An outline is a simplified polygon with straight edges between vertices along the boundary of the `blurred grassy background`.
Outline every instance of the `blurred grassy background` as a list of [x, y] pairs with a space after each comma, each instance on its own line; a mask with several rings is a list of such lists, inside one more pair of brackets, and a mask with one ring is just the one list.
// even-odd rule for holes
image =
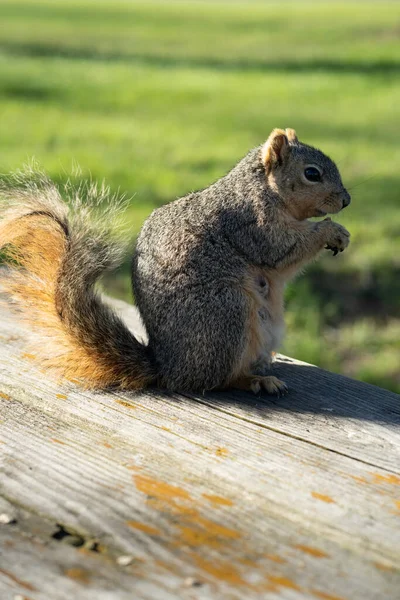
[[[399, 2], [209, 1], [47, 0], [0, 0], [0, 57], [1, 171], [14, 170], [33, 155], [58, 182], [67, 178], [75, 161], [96, 179], [106, 179], [113, 189], [119, 188], [133, 197], [127, 217], [136, 233], [147, 214], [154, 208], [194, 189], [206, 186], [230, 169], [251, 147], [263, 142], [273, 127], [295, 127], [301, 139], [321, 148], [336, 160], [353, 198], [352, 206], [337, 217], [352, 232], [352, 244], [345, 254], [333, 258], [330, 252], [289, 288], [287, 296], [288, 332], [284, 351], [293, 356], [400, 392], [400, 91], [400, 6]], [[116, 295], [128, 296], [128, 262], [109, 284]]]

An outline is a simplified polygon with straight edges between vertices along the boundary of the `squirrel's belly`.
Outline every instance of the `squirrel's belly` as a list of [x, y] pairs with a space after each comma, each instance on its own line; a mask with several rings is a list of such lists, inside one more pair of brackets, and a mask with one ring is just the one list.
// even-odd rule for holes
[[283, 338], [285, 329], [284, 320], [283, 300], [284, 282], [271, 277], [259, 269], [251, 269], [243, 284], [243, 292], [246, 294], [249, 308], [249, 314], [245, 329], [246, 335], [246, 345], [238, 369], [242, 373], [250, 370], [252, 365], [262, 363], [268, 364], [271, 360], [271, 353], [279, 348]]

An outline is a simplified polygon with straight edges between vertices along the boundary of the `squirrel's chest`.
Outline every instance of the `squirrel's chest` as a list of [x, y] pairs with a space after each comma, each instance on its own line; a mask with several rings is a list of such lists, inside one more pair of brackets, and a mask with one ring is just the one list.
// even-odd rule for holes
[[271, 352], [278, 349], [284, 334], [284, 280], [260, 269], [251, 269], [244, 281], [243, 290], [247, 297], [249, 309], [248, 323], [246, 325], [246, 347], [244, 360], [249, 365], [262, 359], [269, 360]]

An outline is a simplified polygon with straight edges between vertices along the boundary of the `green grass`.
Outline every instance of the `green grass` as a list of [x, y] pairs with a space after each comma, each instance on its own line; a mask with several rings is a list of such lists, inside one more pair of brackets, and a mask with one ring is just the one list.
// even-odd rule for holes
[[[299, 358], [400, 391], [400, 146], [397, 135], [400, 118], [400, 4], [396, 2], [240, 2], [218, 1], [166, 2], [34, 0], [2, 0], [0, 4], [0, 57], [1, 171], [13, 170], [33, 155], [59, 181], [66, 179], [74, 163], [79, 163], [87, 176], [103, 180], [133, 197], [127, 216], [135, 233], [151, 209], [211, 182], [228, 170], [249, 148], [262, 142], [273, 127], [295, 127], [301, 139], [320, 147], [338, 162], [345, 182], [353, 194], [352, 206], [337, 218], [352, 232], [352, 245], [340, 258], [328, 255], [288, 289], [288, 334], [284, 350]], [[126, 264], [113, 287], [118, 294], [127, 294], [128, 287]]]

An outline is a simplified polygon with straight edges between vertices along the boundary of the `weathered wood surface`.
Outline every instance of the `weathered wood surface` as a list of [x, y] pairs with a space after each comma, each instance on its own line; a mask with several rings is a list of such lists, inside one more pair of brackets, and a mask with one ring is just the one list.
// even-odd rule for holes
[[[35, 600], [87, 600], [251, 599], [393, 600], [400, 598], [400, 396], [328, 373], [314, 367], [282, 357], [275, 369], [291, 387], [290, 395], [281, 400], [236, 393], [217, 393], [199, 397], [149, 390], [141, 394], [91, 393], [47, 379], [22, 346], [28, 332], [2, 309], [0, 328], [0, 512], [16, 522], [0, 523], [0, 599], [19, 597]], [[138, 330], [135, 310], [120, 304], [124, 317]]]

